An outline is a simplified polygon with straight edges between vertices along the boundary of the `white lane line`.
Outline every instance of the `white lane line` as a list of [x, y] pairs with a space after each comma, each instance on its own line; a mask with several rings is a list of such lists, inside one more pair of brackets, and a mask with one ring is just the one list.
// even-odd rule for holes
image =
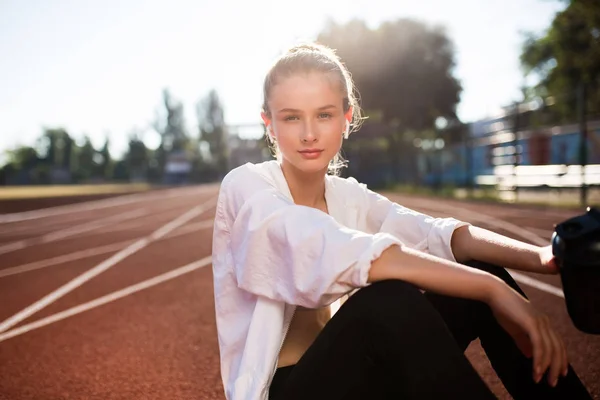
[[541, 237], [535, 233], [508, 222], [502, 221], [491, 217], [487, 218], [479, 219], [482, 217], [476, 217], [479, 221], [491, 226], [514, 234], [521, 237], [538, 246], [546, 246], [550, 245], [550, 240]]
[[[502, 222], [512, 225], [514, 229], [519, 229], [533, 233], [537, 235], [539, 239], [543, 240], [546, 236], [550, 240], [554, 232], [554, 231], [550, 229], [546, 229], [538, 228], [527, 226], [520, 227], [517, 225], [506, 222]], [[419, 205], [414, 206], [426, 213], [431, 211], [437, 213], [435, 214], [441, 217], [458, 217], [457, 211], [452, 212], [442, 211], [438, 208], [431, 207], [431, 205], [427, 206]], [[499, 218], [491, 217], [487, 217], [484, 215], [473, 212], [473, 214], [469, 211], [461, 210], [463, 216], [468, 217], [475, 214], [477, 218], [473, 218], [473, 221], [478, 220], [476, 221], [487, 222], [489, 218], [494, 219], [497, 221], [502, 221]], [[523, 238], [522, 231], [520, 232], [512, 232], [517, 234]]]
[[193, 208], [177, 218], [161, 227], [148, 236], [139, 240], [113, 255], [98, 265], [78, 276], [44, 297], [11, 317], [0, 323], [0, 332], [3, 332], [72, 291], [86, 282], [115, 265], [122, 260], [147, 246], [151, 243], [194, 218], [212, 206], [216, 199], [216, 197], [206, 202]]
[[[442, 211], [438, 208], [434, 208], [430, 206], [418, 206], [420, 209], [432, 211], [442, 217], [458, 217], [460, 214], [462, 217], [469, 218], [473, 221], [477, 221], [486, 223], [497, 228], [501, 228], [516, 235], [530, 240], [535, 244], [541, 246], [545, 246], [550, 244], [550, 240], [554, 231], [552, 230], [530, 227], [523, 227], [501, 220], [497, 218], [474, 212], [453, 208], [453, 212]], [[451, 206], [443, 206], [446, 208], [451, 208]]]
[[57, 241], [72, 236], [97, 229], [106, 226], [112, 225], [116, 222], [140, 217], [149, 213], [146, 209], [136, 209], [138, 210], [129, 211], [108, 217], [100, 219], [48, 233], [44, 235], [37, 237], [20, 240], [0, 246], [0, 255], [32, 246]]
[[[534, 244], [540, 246], [546, 246], [550, 244], [550, 239], [544, 239], [535, 233], [506, 221], [500, 220], [494, 217], [483, 214], [473, 211], [463, 209], [445, 204], [439, 206], [434, 202], [423, 199], [421, 199], [422, 207], [431, 210], [442, 210], [447, 214], [449, 210], [456, 218], [465, 218], [469, 220], [482, 222], [497, 229], [499, 228], [528, 240]], [[553, 295], [564, 298], [562, 289], [544, 282], [538, 280], [522, 273], [509, 270], [509, 272], [517, 282], [524, 284]]]
[[539, 246], [545, 246], [550, 244], [548, 240], [542, 238], [536, 234], [528, 230], [509, 222], [503, 221], [491, 216], [483, 214], [473, 211], [445, 204], [439, 205], [434, 202], [423, 199], [419, 201], [423, 206], [433, 210], [439, 210], [442, 212], [448, 213], [449, 212], [457, 217], [466, 218], [475, 221], [483, 222], [496, 228], [499, 228], [528, 240], [532, 243]]
[[187, 225], [181, 228], [178, 231], [166, 236], [166, 238], [172, 238], [176, 237], [197, 231], [213, 227], [214, 223], [214, 219], [211, 219], [200, 221], [196, 223]]
[[[92, 235], [104, 234], [114, 232], [119, 232], [130, 231], [136, 229], [142, 230], [142, 231], [146, 230], [149, 225], [152, 225], [152, 220], [146, 219], [137, 219], [124, 223], [107, 225], [99, 229], [92, 232], [88, 232], [78, 237], [84, 237]], [[152, 213], [153, 218], [158, 222], [159, 218], [163, 218], [174, 212], [173, 210], [166, 210]]]
[[[146, 220], [135, 220], [130, 222], [117, 225], [113, 225], [104, 227], [95, 232], [95, 234], [100, 234], [100, 233], [104, 234], [114, 232], [119, 232], [130, 231], [136, 229], [142, 229], [148, 226], [148, 225], [152, 225], [152, 221]], [[167, 209], [167, 211], [158, 213], [153, 213], [153, 217], [156, 217], [162, 214], [169, 213], [172, 211]]]
[[111, 302], [175, 278], [208, 265], [212, 262], [212, 257], [210, 256], [162, 274], [93, 300], [52, 315], [36, 321], [5, 332], [0, 334], [0, 342], [26, 333], [53, 323], [98, 307]]
[[518, 282], [530, 286], [534, 288], [559, 297], [564, 298], [564, 294], [562, 290], [553, 285], [545, 283], [526, 275], [516, 271], [507, 269], [508, 273]]
[[125, 241], [97, 247], [79, 251], [43, 260], [20, 265], [0, 270], [0, 278], [47, 267], [87, 258], [111, 252], [117, 251], [133, 243], [136, 239]]
[[549, 241], [552, 237], [555, 231], [548, 229], [546, 229], [531, 227], [528, 226], [523, 228], [534, 233], [543, 238], [548, 238]]
[[[57, 224], [53, 221], [50, 222], [46, 221], [36, 221], [24, 226], [15, 226], [19, 223], [5, 225], [0, 227], [0, 236], [8, 236], [9, 238], [19, 234], [23, 235], [27, 235], [33, 233], [35, 234], [39, 232], [44, 229], [51, 229], [55, 228]], [[77, 216], [69, 215], [69, 223], [77, 223], [83, 221], [88, 220], [88, 216], [86, 214], [82, 214]], [[60, 225], [60, 226], [65, 226], [69, 224]], [[59, 221], [62, 223], [63, 221]]]
[[[39, 234], [40, 230], [49, 229], [56, 229], [57, 221], [55, 219], [48, 221], [33, 221], [30, 223], [23, 223], [27, 226], [0, 226], [0, 236], [12, 236], [16, 234], [28, 234], [32, 232]], [[63, 227], [78, 223], [85, 223], [90, 221], [89, 214], [83, 213], [78, 214], [72, 214], [68, 215], [68, 220], [64, 217], [59, 221], [59, 225]], [[108, 215], [101, 215], [94, 218], [93, 220], [100, 220], [104, 218], [110, 218], [113, 214]], [[165, 210], [163, 211], [159, 211], [158, 214], [170, 212], [174, 210]]]
[[[79, 251], [60, 256], [25, 264], [0, 270], [0, 278], [40, 269], [82, 259], [113, 252], [120, 250], [136, 241], [142, 238], [133, 239]], [[214, 219], [210, 219], [181, 227], [157, 241], [169, 239], [177, 237], [204, 229], [212, 228]]]
[[177, 197], [183, 195], [202, 193], [209, 192], [214, 190], [213, 185], [207, 185], [205, 186], [199, 186], [188, 188], [180, 188], [164, 190], [158, 193], [154, 192], [149, 192], [118, 196], [107, 199], [85, 202], [36, 210], [0, 215], [0, 223], [20, 222], [47, 217], [101, 209], [129, 204], [135, 202], [150, 201], [163, 198]]

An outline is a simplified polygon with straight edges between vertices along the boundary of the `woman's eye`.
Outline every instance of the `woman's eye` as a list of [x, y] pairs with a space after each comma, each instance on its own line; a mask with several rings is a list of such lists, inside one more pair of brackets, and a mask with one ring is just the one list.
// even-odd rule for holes
[[331, 117], [331, 114], [327, 113], [321, 113], [320, 115], [319, 113], [319, 118], [324, 118], [326, 119]]
[[285, 116], [285, 121], [290, 121], [298, 119], [298, 117], [294, 116], [287, 116], [286, 118]]

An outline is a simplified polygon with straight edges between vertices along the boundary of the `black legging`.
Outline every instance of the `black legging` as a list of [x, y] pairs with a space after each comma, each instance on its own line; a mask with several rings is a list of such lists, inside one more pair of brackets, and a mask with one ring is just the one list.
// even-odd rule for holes
[[[486, 303], [429, 293], [422, 294], [415, 286], [402, 281], [387, 280], [375, 283], [360, 290], [346, 301], [325, 327], [296, 365], [277, 369], [270, 390], [270, 400], [315, 399], [339, 400], [362, 399], [491, 399], [495, 398], [464, 355], [464, 351], [472, 340], [478, 338], [498, 376], [514, 399], [592, 399], [570, 366], [568, 376], [559, 378], [556, 388], [549, 387], [544, 377], [538, 385], [532, 379], [532, 360], [527, 358], [520, 352], [512, 339], [496, 321]], [[467, 265], [492, 273], [501, 278], [525, 297], [525, 295], [505, 269], [488, 264], [473, 261]]]

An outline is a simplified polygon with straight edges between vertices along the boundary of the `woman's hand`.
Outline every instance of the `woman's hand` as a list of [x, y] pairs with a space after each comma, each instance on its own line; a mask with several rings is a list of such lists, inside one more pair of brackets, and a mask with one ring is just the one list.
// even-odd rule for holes
[[559, 271], [557, 263], [552, 250], [552, 245], [547, 245], [549, 246], [540, 247], [538, 253], [541, 266], [540, 272], [550, 274], [557, 274]]
[[568, 369], [568, 364], [566, 351], [563, 341], [552, 328], [548, 317], [534, 309], [529, 301], [507, 285], [503, 284], [498, 284], [491, 293], [488, 303], [495, 317], [499, 323], [512, 337], [523, 354], [530, 359], [533, 355], [533, 378], [537, 384], [547, 370], [548, 384], [555, 386], [560, 375], [566, 376]]

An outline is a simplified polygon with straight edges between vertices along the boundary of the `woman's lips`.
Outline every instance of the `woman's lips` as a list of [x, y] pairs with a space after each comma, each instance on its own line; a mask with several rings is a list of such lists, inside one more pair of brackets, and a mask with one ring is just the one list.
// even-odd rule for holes
[[306, 150], [302, 150], [298, 152], [305, 158], [308, 159], [314, 159], [319, 157], [323, 151], [324, 150], [316, 149], [308, 149]]

